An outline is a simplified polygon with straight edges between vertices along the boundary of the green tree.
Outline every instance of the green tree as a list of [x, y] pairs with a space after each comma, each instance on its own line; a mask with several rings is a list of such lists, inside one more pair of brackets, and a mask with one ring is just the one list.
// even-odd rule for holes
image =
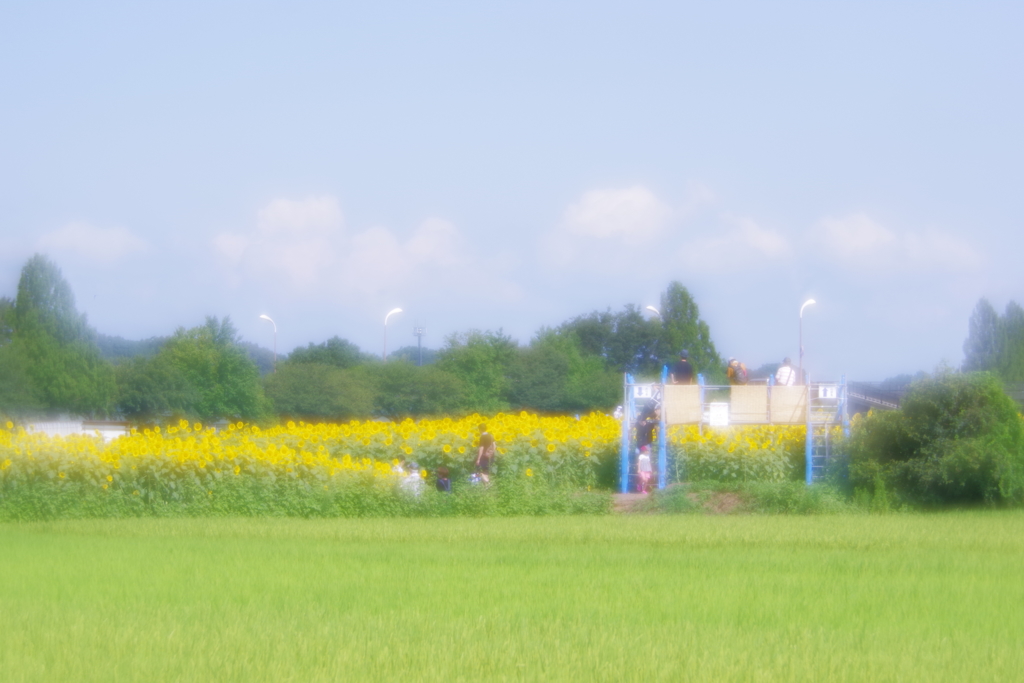
[[673, 281], [661, 296], [660, 307], [662, 326], [661, 340], [664, 351], [663, 361], [670, 363], [675, 360], [681, 350], [686, 349], [689, 354], [689, 359], [696, 372], [703, 373], [713, 381], [724, 381], [723, 362], [711, 338], [709, 327], [706, 322], [701, 319], [698, 306], [686, 288], [678, 282]]
[[204, 325], [190, 329], [179, 328], [158, 354], [156, 360], [167, 363], [173, 372], [183, 379], [189, 402], [185, 412], [204, 420], [223, 418], [255, 420], [264, 416], [269, 406], [263, 394], [258, 368], [237, 343], [237, 332], [227, 317], [220, 321], [215, 317], [208, 317]]
[[903, 401], [900, 410], [873, 412], [855, 422], [849, 446], [849, 478], [853, 487], [878, 492], [879, 485], [911, 501], [926, 503], [972, 502], [1021, 502], [1024, 498], [1024, 426], [1015, 403], [1005, 394], [998, 380], [991, 373], [943, 374], [914, 383]]
[[1011, 301], [1007, 306], [1005, 314], [1000, 320], [999, 331], [1000, 335], [999, 344], [999, 354], [995, 370], [1004, 381], [1010, 383], [1019, 383], [1024, 382], [1024, 310], [1015, 302]]
[[9, 341], [0, 346], [0, 415], [24, 415], [42, 411], [45, 406], [38, 390], [27, 370], [29, 360], [23, 354], [22, 346]]
[[14, 301], [7, 297], [0, 297], [0, 347], [4, 346], [12, 341], [15, 327], [15, 308]]
[[279, 415], [296, 418], [315, 419], [341, 419], [364, 418], [373, 413], [378, 392], [372, 378], [360, 369], [351, 370], [325, 364], [308, 362], [287, 362], [281, 364], [276, 372], [264, 377], [265, 392]]
[[969, 332], [963, 348], [965, 357], [962, 367], [964, 371], [994, 370], [1000, 351], [1000, 326], [999, 315], [987, 299], [983, 298], [978, 301], [969, 321]]
[[132, 420], [151, 421], [174, 415], [199, 416], [192, 408], [200, 399], [198, 390], [189, 383], [183, 371], [173, 361], [170, 355], [157, 353], [154, 357], [136, 356], [123, 361], [115, 367], [117, 383], [117, 409], [120, 414]]
[[[420, 348], [416, 346], [408, 345], [388, 352], [388, 360], [403, 360], [415, 365], [429, 365], [435, 363], [437, 359], [437, 350], [425, 347]], [[422, 363], [419, 361], [422, 355]]]
[[445, 347], [439, 352], [436, 366], [458, 378], [466, 387], [466, 409], [483, 413], [498, 412], [509, 408], [507, 398], [509, 387], [507, 371], [516, 354], [517, 344], [500, 330], [496, 332], [474, 330], [463, 334], [453, 334], [447, 338]]
[[335, 336], [320, 344], [310, 343], [307, 347], [294, 349], [288, 357], [288, 361], [292, 363], [314, 363], [342, 368], [351, 368], [377, 358], [364, 353], [355, 344]]
[[371, 378], [377, 390], [374, 408], [374, 413], [394, 418], [434, 415], [448, 415], [463, 412], [469, 402], [469, 388], [464, 381], [454, 374], [435, 365], [418, 367], [406, 361], [394, 361], [390, 360], [386, 363], [369, 364], [356, 369]]
[[609, 369], [654, 379], [659, 379], [663, 365], [673, 363], [682, 349], [688, 350], [691, 365], [713, 381], [724, 381], [724, 368], [722, 360], [711, 338], [709, 326], [700, 317], [699, 308], [689, 291], [678, 282], [671, 282], [660, 298], [660, 319], [652, 319], [637, 306], [629, 304], [619, 313], [596, 311], [569, 321], [558, 328], [559, 333], [573, 333], [583, 354], [603, 357]]
[[606, 368], [601, 357], [594, 355], [583, 355], [578, 338], [572, 333], [565, 334], [550, 330], [542, 330], [528, 348], [519, 350], [509, 369], [510, 388], [509, 401], [512, 407], [538, 410], [546, 412], [582, 412], [598, 409], [606, 409], [617, 402], [622, 380], [618, 373]]
[[652, 378], [660, 377], [662, 349], [659, 326], [657, 320], [652, 320], [637, 306], [629, 304], [615, 318], [615, 333], [609, 341], [607, 358], [612, 367], [621, 372], [627, 372]]
[[660, 331], [658, 323], [648, 319], [637, 306], [629, 304], [619, 313], [597, 311], [576, 318], [560, 326], [557, 331], [562, 335], [573, 335], [578, 341], [580, 349], [584, 354], [603, 358], [608, 368], [618, 372], [627, 372], [652, 376], [660, 373]]
[[[103, 360], [95, 343], [95, 337], [84, 316], [76, 311], [73, 292], [56, 265], [44, 256], [35, 254], [23, 267], [13, 311], [13, 326], [8, 322], [11, 349], [9, 359], [17, 357], [31, 386], [26, 395], [37, 397], [40, 405], [48, 411], [93, 415], [107, 413], [112, 407], [116, 387], [111, 366]], [[12, 317], [9, 310], [3, 315], [7, 321]]]
[[986, 299], [981, 299], [976, 306], [969, 321], [969, 332], [964, 344], [965, 359], [962, 366], [965, 371], [989, 371], [994, 373], [1005, 382], [1014, 383], [1024, 383], [1024, 310], [1014, 301], [1010, 301], [1003, 316], [999, 316]]
[[100, 333], [96, 335], [96, 342], [102, 356], [116, 365], [126, 359], [133, 358], [138, 356], [153, 357], [167, 341], [169, 337], [153, 337], [143, 340], [129, 340], [119, 336], [111, 336]]

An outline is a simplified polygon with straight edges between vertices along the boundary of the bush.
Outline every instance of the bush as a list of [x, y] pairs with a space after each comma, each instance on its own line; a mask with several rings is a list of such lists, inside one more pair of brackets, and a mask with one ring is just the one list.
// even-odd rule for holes
[[605, 514], [611, 511], [611, 496], [605, 492], [576, 491], [539, 482], [497, 479], [491, 486], [473, 485], [457, 482], [451, 494], [440, 493], [428, 486], [417, 496], [402, 490], [398, 483], [386, 483], [364, 473], [346, 477], [326, 487], [313, 487], [299, 480], [226, 479], [210, 488], [193, 482], [168, 490], [101, 489], [84, 482], [34, 482], [30, 485], [9, 486], [0, 492], [0, 521], [28, 521], [91, 518], [232, 516], [328, 518], [368, 517], [531, 516], [578, 514]]
[[717, 481], [704, 481], [671, 486], [656, 492], [643, 507], [650, 511], [669, 513], [709, 512], [719, 513], [802, 514], [825, 514], [853, 510], [843, 499], [842, 494], [832, 486], [821, 484], [810, 486], [796, 481], [726, 483]]
[[984, 503], [1020, 503], [1024, 498], [1024, 425], [1014, 402], [1006, 395], [998, 381], [988, 373], [962, 374], [945, 373], [913, 384], [899, 411], [872, 413], [854, 420], [848, 446], [847, 476], [850, 488], [883, 499], [886, 507], [891, 499], [916, 504]]

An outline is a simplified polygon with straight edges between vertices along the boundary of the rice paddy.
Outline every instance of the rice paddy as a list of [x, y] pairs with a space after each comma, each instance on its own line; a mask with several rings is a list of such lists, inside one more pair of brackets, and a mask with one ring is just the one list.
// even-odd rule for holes
[[1019, 680], [1024, 660], [1024, 512], [979, 511], [934, 514], [791, 516], [657, 516], [332, 520], [270, 519], [122, 519], [0, 524], [0, 670], [5, 681], [384, 681], [572, 680], [863, 681]]

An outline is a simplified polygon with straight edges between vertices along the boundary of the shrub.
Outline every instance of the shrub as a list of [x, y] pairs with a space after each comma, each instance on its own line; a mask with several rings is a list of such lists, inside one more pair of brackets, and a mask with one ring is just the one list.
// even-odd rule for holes
[[924, 504], [971, 503], [1018, 503], [1024, 500], [1024, 425], [1014, 402], [1006, 395], [998, 381], [988, 373], [958, 374], [944, 373], [914, 384], [904, 400], [901, 410], [881, 413], [871, 412], [864, 418], [855, 418], [848, 446], [848, 475], [850, 488], [868, 491], [879, 500], [874, 507], [887, 506], [893, 496], [907, 502]]

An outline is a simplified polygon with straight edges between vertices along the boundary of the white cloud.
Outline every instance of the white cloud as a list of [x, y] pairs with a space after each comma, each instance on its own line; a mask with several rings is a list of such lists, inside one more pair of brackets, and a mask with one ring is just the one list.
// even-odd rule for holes
[[856, 213], [841, 217], [826, 217], [811, 232], [811, 241], [828, 257], [847, 266], [871, 269], [893, 268], [938, 269], [950, 271], [972, 270], [980, 266], [983, 260], [980, 254], [963, 240], [935, 231], [920, 233], [896, 233], [863, 213]]
[[896, 245], [897, 239], [893, 233], [863, 213], [857, 213], [840, 218], [829, 217], [820, 221], [816, 235], [818, 240], [828, 253], [842, 259], [858, 259], [886, 253]]
[[715, 193], [706, 184], [690, 184], [678, 205], [668, 205], [643, 186], [589, 191], [566, 209], [561, 223], [542, 239], [542, 251], [548, 261], [561, 268], [584, 267], [590, 270], [631, 267], [643, 262], [643, 272], [648, 276], [675, 273], [681, 264], [694, 271], [707, 271], [738, 263], [753, 267], [760, 263], [788, 258], [792, 252], [791, 246], [783, 234], [746, 217], [739, 217], [717, 210], [710, 213], [704, 210], [719, 203]]
[[235, 234], [220, 234], [215, 237], [213, 241], [215, 247], [228, 261], [232, 266], [236, 266], [240, 264], [250, 243], [249, 239], [243, 235]]
[[120, 227], [108, 228], [100, 228], [84, 222], [73, 222], [42, 236], [37, 243], [37, 248], [44, 250], [67, 251], [97, 262], [107, 264], [115, 262], [130, 254], [146, 250], [148, 246], [146, 242], [125, 228]]
[[414, 284], [430, 287], [449, 281], [462, 281], [465, 269], [471, 260], [458, 229], [450, 222], [437, 218], [426, 219], [404, 239], [385, 226], [377, 226], [356, 232], [345, 229], [344, 217], [336, 199], [329, 197], [315, 197], [302, 200], [277, 199], [258, 212], [255, 227], [247, 232], [219, 234], [212, 241], [227, 268], [226, 277], [235, 286], [275, 275], [281, 277], [284, 285], [297, 290], [327, 289], [341, 295], [349, 294], [374, 295], [398, 291]]
[[353, 236], [343, 270], [348, 286], [357, 291], [369, 294], [419, 281], [427, 283], [456, 280], [462, 277], [460, 267], [467, 266], [470, 260], [458, 231], [454, 225], [441, 219], [432, 218], [423, 222], [406, 241], [401, 241], [387, 228], [375, 227]]
[[680, 259], [692, 269], [702, 271], [722, 269], [734, 265], [741, 265], [751, 267], [759, 263], [776, 262], [789, 258], [793, 251], [788, 241], [779, 231], [765, 227], [749, 217], [740, 217], [725, 215], [719, 218], [721, 227], [715, 234], [688, 242], [680, 250]]
[[216, 236], [212, 242], [229, 266], [242, 268], [251, 275], [262, 276], [266, 275], [283, 277], [288, 285], [301, 289], [315, 286], [321, 275], [336, 264], [338, 257], [337, 249], [343, 236], [344, 218], [337, 200], [332, 197], [312, 197], [301, 200], [277, 199], [258, 212], [256, 229], [247, 234], [225, 233]]
[[291, 238], [296, 235], [321, 236], [329, 236], [343, 227], [344, 219], [340, 206], [334, 197], [312, 197], [301, 200], [277, 199], [258, 212], [258, 230], [265, 235], [283, 234]]
[[671, 216], [671, 209], [646, 188], [641, 186], [635, 186], [630, 188], [593, 190], [585, 193], [579, 201], [567, 207], [563, 219], [564, 230], [577, 237], [602, 239], [617, 238], [628, 244], [640, 244], [648, 242], [659, 235], [666, 226]]
[[449, 267], [454, 266], [459, 263], [461, 252], [460, 236], [455, 226], [449, 222], [434, 217], [423, 222], [406, 245], [406, 252], [409, 258], [417, 263], [438, 267]]

